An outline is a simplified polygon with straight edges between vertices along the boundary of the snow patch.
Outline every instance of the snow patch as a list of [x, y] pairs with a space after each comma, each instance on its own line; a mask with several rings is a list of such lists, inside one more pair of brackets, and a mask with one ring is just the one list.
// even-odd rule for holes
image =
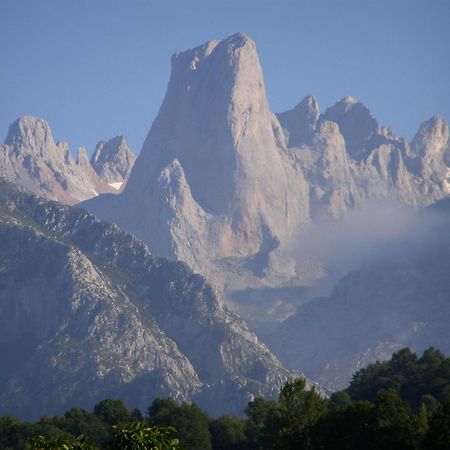
[[444, 180], [444, 185], [448, 192], [449, 191], [450, 193], [450, 168], [448, 167], [447, 166], [445, 176], [443, 182]]
[[117, 190], [118, 190], [122, 187], [123, 183], [124, 182], [112, 182], [114, 183], [109, 183], [110, 186]]

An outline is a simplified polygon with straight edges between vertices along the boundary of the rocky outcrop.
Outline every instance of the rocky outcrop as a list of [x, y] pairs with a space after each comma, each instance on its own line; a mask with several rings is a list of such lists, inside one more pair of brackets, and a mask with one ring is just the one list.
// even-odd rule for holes
[[80, 149], [76, 162], [73, 158], [65, 142], [55, 143], [49, 126], [45, 120], [30, 116], [25, 116], [20, 118], [10, 126], [5, 142], [0, 148], [0, 175], [31, 192], [49, 199], [56, 200], [69, 204], [73, 204], [105, 192], [111, 192], [114, 190], [100, 179], [89, 164], [85, 149]]
[[[191, 50], [176, 53], [172, 58], [172, 71], [166, 96], [157, 117], [154, 122], [123, 194], [116, 198], [108, 197], [85, 204], [87, 208], [131, 231], [147, 242], [158, 254], [184, 260], [203, 273], [212, 259], [234, 256], [245, 257], [257, 253], [263, 244], [266, 229], [282, 243], [287, 242], [299, 225], [308, 222], [308, 188], [301, 172], [294, 168], [290, 156], [286, 154], [284, 133], [276, 118], [269, 110], [260, 66], [254, 42], [246, 35], [239, 33], [221, 41], [212, 41]], [[174, 160], [183, 180], [182, 192], [171, 197], [161, 183], [174, 169]], [[162, 211], [171, 210], [166, 214], [154, 215], [160, 204], [166, 205]], [[161, 239], [161, 233], [155, 230], [165, 228], [166, 238]]]
[[[30, 418], [59, 413], [74, 405], [89, 408], [105, 397], [121, 398], [131, 407], [146, 408], [156, 396], [171, 396], [181, 401], [196, 401], [213, 415], [225, 413], [242, 414], [243, 408], [254, 395], [276, 396], [282, 383], [295, 373], [286, 370], [239, 318], [229, 311], [213, 288], [200, 275], [196, 275], [183, 263], [154, 258], [143, 243], [113, 225], [102, 222], [87, 212], [18, 192], [10, 183], [0, 182], [0, 240], [3, 244], [0, 259], [0, 357], [9, 363], [0, 376], [0, 413]], [[179, 175], [175, 162], [172, 173], [167, 173], [167, 184]]]
[[288, 147], [295, 147], [310, 143], [320, 116], [320, 111], [317, 101], [314, 96], [307, 96], [291, 110], [281, 113], [276, 115], [286, 135], [286, 139]]
[[121, 190], [125, 185], [133, 167], [136, 159], [136, 155], [128, 146], [123, 136], [118, 136], [107, 141], [100, 141], [97, 145], [91, 159], [92, 166], [101, 179], [117, 190]]
[[309, 95], [290, 111], [275, 115], [270, 112], [255, 44], [247, 35], [238, 33], [220, 41], [210, 41], [198, 47], [173, 55], [171, 75], [165, 99], [148, 135], [125, 188], [119, 196], [101, 196], [82, 204], [99, 216], [116, 223], [146, 242], [155, 254], [184, 261], [229, 294], [236, 290], [274, 288], [311, 285], [327, 274], [327, 266], [309, 262], [297, 246], [298, 234], [322, 221], [338, 221], [348, 212], [362, 206], [370, 199], [390, 199], [422, 208], [449, 195], [448, 127], [440, 118], [425, 126], [411, 144], [379, 124], [365, 105], [351, 97], [345, 97], [321, 114], [316, 99]]
[[37, 195], [71, 205], [96, 196], [103, 193], [117, 193], [131, 171], [134, 155], [131, 150], [127, 147], [123, 138], [114, 139], [105, 143], [100, 143], [95, 154], [95, 171], [89, 160], [86, 148], [79, 148], [76, 160], [72, 156], [67, 143], [63, 142], [55, 143], [49, 125], [45, 120], [31, 116], [25, 116], [20, 118], [10, 126], [5, 142], [0, 148], [0, 175], [27, 190]]

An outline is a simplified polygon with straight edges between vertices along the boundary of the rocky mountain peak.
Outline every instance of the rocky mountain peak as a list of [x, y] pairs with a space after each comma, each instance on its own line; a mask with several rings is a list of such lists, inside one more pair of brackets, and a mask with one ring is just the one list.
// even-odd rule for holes
[[76, 161], [78, 165], [85, 166], [89, 166], [90, 162], [89, 163], [89, 158], [88, 153], [85, 147], [81, 147], [78, 149]]
[[116, 189], [120, 189], [124, 182], [126, 182], [130, 174], [136, 160], [136, 155], [128, 146], [125, 140], [124, 136], [118, 136], [106, 141], [100, 141], [97, 145], [91, 159], [92, 166], [99, 176], [106, 182]]
[[380, 128], [378, 123], [372, 115], [367, 107], [352, 97], [347, 96], [341, 99], [334, 105], [328, 108], [323, 115], [323, 119], [335, 122], [339, 125], [340, 131], [344, 137], [347, 151], [352, 158], [358, 160], [362, 160], [370, 153], [371, 147], [371, 139], [380, 133]]
[[76, 161], [73, 157], [66, 142], [55, 143], [48, 123], [44, 120], [33, 116], [24, 116], [16, 120], [10, 127], [4, 145], [0, 146], [0, 175], [29, 191], [39, 196], [69, 204], [74, 204], [105, 192], [117, 192], [97, 175], [91, 166], [86, 150], [82, 148], [78, 152]]
[[420, 125], [419, 129], [411, 143], [411, 147], [414, 153], [419, 156], [425, 156], [426, 154], [442, 152], [447, 146], [449, 142], [449, 127], [443, 118], [436, 116], [432, 116], [429, 120], [425, 121]]
[[[257, 188], [254, 180], [266, 180], [257, 194], [259, 198], [271, 183], [280, 185], [279, 179], [275, 180], [274, 169], [281, 170], [280, 156], [277, 150], [277, 142], [273, 132], [274, 118], [269, 109], [261, 68], [254, 42], [243, 33], [238, 33], [220, 41], [213, 41], [186, 51], [176, 53], [172, 59], [172, 70], [167, 92], [159, 114], [152, 126], [143, 148], [138, 167], [134, 172], [128, 187], [133, 190], [141, 178], [144, 183], [151, 172], [155, 178], [172, 160], [177, 159], [183, 168], [194, 199], [205, 211], [215, 214], [226, 214], [249, 200], [248, 196], [256, 197], [255, 193], [250, 193], [247, 187]], [[262, 202], [254, 198], [251, 202], [255, 205]]]
[[15, 121], [9, 128], [7, 136], [4, 143], [14, 148], [16, 154], [23, 151], [41, 154], [49, 144], [53, 142], [52, 134], [48, 123], [43, 119], [32, 116], [22, 116]]
[[288, 146], [293, 147], [310, 142], [313, 133], [320, 115], [319, 107], [316, 98], [310, 94], [300, 102], [291, 110], [276, 115], [287, 136]]

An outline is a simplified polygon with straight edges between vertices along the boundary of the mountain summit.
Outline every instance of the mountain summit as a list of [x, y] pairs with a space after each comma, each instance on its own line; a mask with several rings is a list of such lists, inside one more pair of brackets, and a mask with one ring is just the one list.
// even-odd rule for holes
[[[272, 235], [285, 242], [292, 234], [297, 224], [307, 222], [307, 187], [300, 173], [293, 168], [288, 155], [281, 150], [286, 146], [283, 132], [277, 119], [270, 111], [255, 43], [242, 32], [221, 41], [210, 41], [201, 46], [173, 54], [171, 75], [166, 95], [159, 113], [152, 126], [124, 193], [116, 199], [111, 197], [87, 204], [92, 210], [132, 231], [145, 240], [160, 254], [168, 257], [182, 259], [197, 267], [202, 259], [212, 253], [216, 258], [237, 255], [246, 256], [257, 253], [264, 244], [265, 236]], [[162, 176], [174, 163], [185, 180], [182, 191], [168, 194], [161, 185]], [[163, 209], [163, 217], [155, 215], [156, 204]]]
[[344, 97], [321, 114], [316, 99], [309, 95], [292, 110], [275, 115], [270, 111], [255, 43], [246, 34], [238, 33], [220, 41], [212, 40], [202, 45], [173, 55], [171, 74], [165, 98], [146, 139], [123, 193], [117, 196], [101, 196], [84, 204], [88, 209], [132, 232], [145, 241], [156, 254], [184, 261], [222, 286], [280, 286], [286, 283], [312, 283], [324, 271], [292, 256], [298, 233], [310, 227], [317, 219], [336, 220], [348, 211], [361, 205], [370, 197], [387, 198], [417, 206], [425, 206], [448, 195], [450, 191], [447, 181], [448, 126], [424, 126], [418, 138], [411, 144], [379, 125], [366, 106], [352, 97]]
[[126, 181], [135, 159], [133, 152], [128, 148], [122, 137], [116, 146], [116, 141], [112, 140], [102, 146], [103, 152], [98, 146], [94, 166], [90, 164], [86, 149], [79, 148], [76, 160], [72, 157], [67, 143], [63, 142], [55, 143], [49, 125], [45, 120], [32, 116], [23, 116], [18, 119], [10, 126], [4, 145], [0, 146], [0, 175], [31, 192], [42, 197], [68, 204], [74, 204], [93, 197], [101, 193], [117, 193], [122, 184]]

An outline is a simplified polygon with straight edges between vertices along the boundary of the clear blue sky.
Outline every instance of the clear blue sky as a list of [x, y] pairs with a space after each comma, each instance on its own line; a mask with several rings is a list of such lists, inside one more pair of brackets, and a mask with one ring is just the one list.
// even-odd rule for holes
[[254, 39], [258, 48], [272, 110], [276, 112], [291, 108], [307, 94], [316, 94], [322, 111], [343, 96], [352, 95], [367, 105], [382, 125], [391, 125], [395, 132], [411, 138], [422, 121], [436, 114], [450, 121], [450, 0], [296, 0], [225, 0], [219, 1], [167, 0], [0, 0], [0, 142], [4, 139], [9, 125], [20, 115], [31, 114], [43, 117], [49, 122], [56, 140], [68, 140], [72, 151], [82, 144], [91, 152], [98, 140], [124, 134], [132, 147], [138, 152], [162, 101], [170, 72], [170, 55], [175, 51], [193, 47], [213, 38], [225, 37], [237, 31], [244, 31]]

